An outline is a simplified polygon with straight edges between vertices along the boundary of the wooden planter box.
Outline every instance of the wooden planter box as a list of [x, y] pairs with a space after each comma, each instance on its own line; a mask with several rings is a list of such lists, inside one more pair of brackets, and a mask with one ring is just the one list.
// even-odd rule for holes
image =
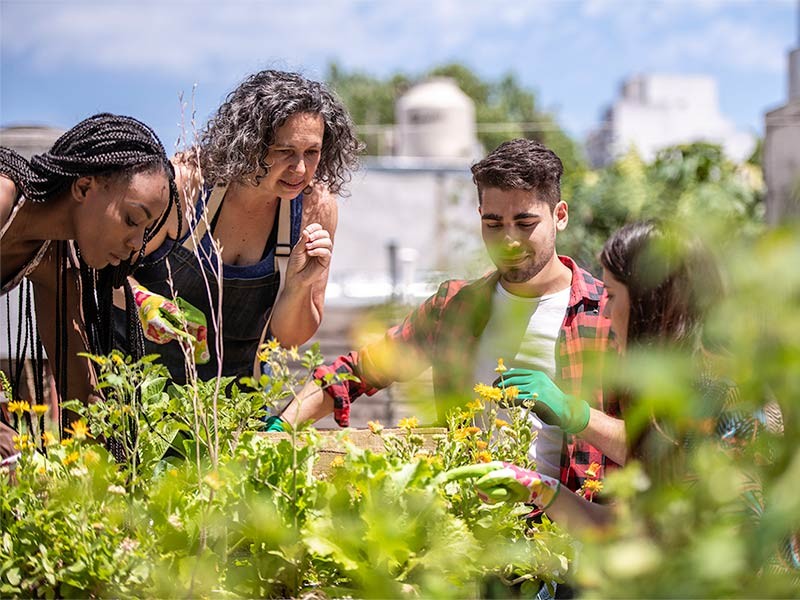
[[[313, 473], [318, 476], [329, 473], [331, 469], [331, 464], [336, 457], [344, 457], [346, 452], [338, 438], [345, 431], [351, 443], [360, 448], [376, 453], [382, 453], [384, 449], [383, 437], [389, 435], [401, 437], [409, 434], [409, 430], [398, 428], [384, 428], [380, 435], [373, 433], [368, 429], [318, 430], [321, 440], [321, 445], [318, 459], [314, 466]], [[412, 429], [412, 433], [423, 438], [423, 450], [434, 450], [436, 446], [435, 435], [446, 433], [446, 428], [432, 427]], [[266, 432], [262, 435], [279, 440], [283, 439], [291, 440], [291, 434], [284, 432]], [[302, 443], [302, 439], [298, 439], [298, 443]]]

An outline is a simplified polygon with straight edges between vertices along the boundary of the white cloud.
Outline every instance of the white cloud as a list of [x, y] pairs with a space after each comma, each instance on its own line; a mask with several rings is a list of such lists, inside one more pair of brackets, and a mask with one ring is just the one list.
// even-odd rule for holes
[[714, 20], [706, 29], [697, 28], [692, 31], [667, 36], [653, 48], [652, 57], [658, 65], [675, 69], [682, 65], [693, 66], [697, 69], [707, 69], [712, 65], [717, 67], [724, 66], [734, 70], [778, 73], [785, 69], [787, 48], [782, 40], [746, 22], [735, 22], [728, 19]]

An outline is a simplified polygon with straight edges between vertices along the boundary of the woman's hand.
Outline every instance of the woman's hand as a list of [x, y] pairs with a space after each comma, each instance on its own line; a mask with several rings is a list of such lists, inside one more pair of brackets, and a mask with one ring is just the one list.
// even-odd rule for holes
[[452, 481], [470, 478], [478, 478], [475, 483], [475, 487], [478, 497], [484, 502], [490, 504], [501, 502], [520, 502], [531, 503], [542, 509], [549, 507], [557, 495], [561, 485], [558, 480], [528, 469], [522, 468], [507, 462], [493, 461], [493, 462], [471, 465], [450, 470], [444, 473], [444, 481]]
[[325, 276], [330, 264], [332, 252], [332, 240], [329, 232], [318, 223], [311, 223], [302, 230], [301, 238], [291, 251], [287, 267], [287, 286], [289, 281], [294, 285], [312, 285]]

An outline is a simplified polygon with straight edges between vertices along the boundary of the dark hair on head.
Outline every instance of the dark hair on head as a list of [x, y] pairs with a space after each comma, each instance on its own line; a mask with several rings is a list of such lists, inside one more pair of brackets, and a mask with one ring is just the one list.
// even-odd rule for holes
[[527, 139], [514, 139], [501, 144], [482, 160], [471, 167], [474, 182], [478, 188], [479, 202], [482, 202], [483, 190], [487, 188], [498, 188], [505, 191], [519, 189], [535, 192], [539, 200], [546, 202], [552, 211], [561, 199], [560, 182], [563, 172], [562, 162], [554, 152], [539, 142]]
[[722, 298], [723, 288], [722, 277], [713, 256], [700, 240], [677, 229], [649, 221], [628, 224], [614, 233], [604, 246], [600, 255], [600, 264], [627, 288], [630, 300], [630, 310], [627, 339], [628, 345], [660, 345], [669, 344], [695, 351], [702, 343], [702, 324], [712, 307]]
[[[180, 224], [179, 196], [174, 177], [174, 170], [159, 139], [151, 128], [132, 117], [101, 113], [85, 119], [59, 137], [48, 152], [33, 156], [29, 162], [9, 148], [0, 147], [0, 172], [12, 179], [22, 194], [31, 202], [49, 202], [67, 189], [76, 179], [86, 176], [96, 176], [129, 181], [136, 173], [164, 172], [169, 182], [169, 205], [161, 218], [145, 235], [145, 243], [163, 226], [171, 210], [176, 207]], [[81, 261], [79, 273], [82, 305], [90, 353], [107, 354], [112, 348], [111, 312], [113, 288], [124, 286], [127, 296], [131, 293], [126, 278], [144, 252], [144, 244], [138, 256], [117, 266], [109, 266], [97, 271]], [[66, 332], [69, 325], [66, 321], [66, 282], [67, 262], [70, 254], [65, 241], [56, 245], [60, 272], [58, 284], [56, 326], [57, 332], [56, 367], [62, 399], [66, 389]], [[132, 302], [128, 302], [129, 352], [139, 358], [144, 348], [141, 329]], [[32, 319], [28, 305], [25, 319]], [[80, 260], [80, 249], [75, 245], [76, 254]]]
[[[0, 172], [12, 179], [27, 199], [36, 202], [45, 202], [57, 196], [69, 187], [76, 179], [86, 176], [96, 176], [128, 181], [134, 174], [162, 171], [168, 176], [170, 191], [168, 208], [160, 220], [145, 234], [145, 243], [163, 226], [173, 205], [177, 205], [179, 198], [174, 179], [174, 170], [159, 139], [149, 126], [131, 117], [101, 113], [85, 119], [59, 137], [48, 152], [33, 156], [29, 162], [9, 148], [0, 147]], [[118, 269], [121, 275], [116, 278], [119, 282], [127, 275], [131, 265], [124, 262]]]
[[332, 193], [341, 193], [358, 165], [358, 155], [362, 147], [356, 136], [352, 120], [341, 102], [321, 83], [307, 79], [297, 73], [272, 70], [265, 70], [251, 75], [230, 93], [200, 135], [200, 164], [205, 181], [213, 184], [240, 181], [253, 176], [258, 179], [270, 170], [265, 161], [269, 146], [274, 143], [276, 131], [294, 114], [303, 113], [319, 114], [325, 123], [320, 160], [314, 179], [325, 184]]

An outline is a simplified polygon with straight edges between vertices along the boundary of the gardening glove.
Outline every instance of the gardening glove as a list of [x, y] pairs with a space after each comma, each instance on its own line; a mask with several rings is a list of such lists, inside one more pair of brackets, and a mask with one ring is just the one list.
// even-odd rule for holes
[[283, 432], [288, 431], [288, 423], [281, 416], [277, 415], [278, 416], [270, 416], [266, 421], [266, 432]]
[[534, 400], [532, 411], [546, 424], [558, 426], [567, 433], [574, 434], [581, 432], [587, 427], [590, 417], [590, 407], [585, 401], [563, 393], [553, 381], [543, 372], [534, 370], [513, 368], [504, 373], [502, 377], [495, 380], [493, 386], [500, 388], [516, 387], [518, 391], [517, 398], [523, 400]]
[[181, 298], [177, 298], [176, 302], [148, 290], [132, 280], [131, 285], [135, 302], [144, 333], [145, 338], [157, 344], [165, 344], [172, 340], [190, 344], [194, 352], [194, 357], [197, 364], [206, 364], [210, 358], [207, 337], [207, 323], [205, 315], [198, 309]]
[[493, 462], [466, 466], [450, 470], [445, 473], [445, 481], [451, 481], [476, 477], [480, 477], [475, 483], [476, 491], [480, 499], [487, 504], [494, 504], [500, 502], [518, 502], [531, 503], [544, 510], [553, 502], [560, 488], [560, 484], [558, 480], [528, 469], [524, 469], [508, 462], [493, 461]]

